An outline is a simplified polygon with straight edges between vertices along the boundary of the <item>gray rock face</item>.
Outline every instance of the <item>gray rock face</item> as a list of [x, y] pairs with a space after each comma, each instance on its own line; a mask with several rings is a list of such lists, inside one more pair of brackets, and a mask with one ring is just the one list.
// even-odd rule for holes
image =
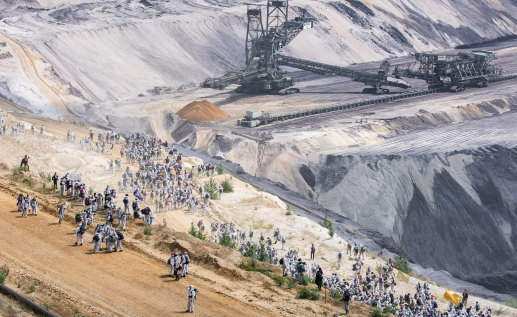
[[329, 156], [317, 174], [316, 190], [319, 194], [319, 203], [333, 210], [340, 210], [347, 217], [393, 238], [395, 245], [413, 261], [427, 267], [444, 270], [462, 279], [483, 285], [497, 292], [516, 294], [517, 242], [517, 149], [493, 146], [475, 151], [458, 151], [446, 154], [429, 154], [407, 157], [395, 156]]

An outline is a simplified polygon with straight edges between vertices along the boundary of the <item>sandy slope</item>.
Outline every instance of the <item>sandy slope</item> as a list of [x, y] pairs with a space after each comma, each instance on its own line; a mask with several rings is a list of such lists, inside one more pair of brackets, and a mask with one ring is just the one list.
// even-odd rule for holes
[[[130, 224], [126, 237], [131, 245], [124, 253], [91, 255], [88, 251], [93, 247], [88, 243], [82, 248], [72, 247], [74, 227], [69, 223], [59, 227], [55, 225], [55, 215], [50, 216], [45, 214], [27, 219], [17, 218], [18, 214], [14, 212], [12, 192], [0, 187], [3, 210], [0, 225], [10, 229], [0, 234], [0, 248], [3, 260], [43, 280], [42, 285], [55, 285], [93, 313], [127, 314], [142, 315], [148, 302], [158, 303], [152, 312], [177, 311], [183, 308], [183, 283], [165, 283], [161, 276], [168, 271], [163, 264], [167, 258], [170, 248], [175, 248], [177, 242], [171, 242], [171, 235], [161, 231], [155, 225], [156, 234], [149, 239], [142, 239], [141, 227], [136, 224]], [[286, 247], [300, 250], [303, 259], [309, 261], [309, 248], [311, 241], [316, 244], [318, 252], [316, 262], [322, 266], [326, 275], [335, 272], [348, 279], [352, 277], [352, 261], [345, 256], [341, 268], [336, 266], [336, 256], [339, 249], [344, 249], [345, 241], [339, 237], [329, 238], [327, 231], [311, 220], [294, 215], [286, 215], [286, 205], [273, 195], [258, 191], [248, 184], [232, 179], [236, 192], [224, 195], [224, 200], [213, 200], [204, 221], [235, 222], [240, 229], [254, 228], [256, 238], [261, 232], [270, 237], [274, 228], [278, 228], [288, 239]], [[261, 275], [245, 275], [231, 263], [235, 256], [220, 248], [207, 252], [221, 256], [220, 265], [230, 268], [230, 275], [225, 271], [213, 271], [213, 261], [200, 265], [192, 263], [193, 283], [200, 286], [204, 294], [209, 294], [205, 305], [200, 299], [199, 304], [208, 310], [214, 302], [228, 303], [242, 302], [233, 306], [243, 310], [250, 309], [253, 313], [308, 314], [323, 313], [333, 308], [317, 303], [296, 300], [293, 292], [272, 287], [272, 282]], [[87, 128], [66, 124], [60, 124], [41, 118], [23, 117], [27, 122], [46, 125], [49, 134], [42, 138], [26, 135], [15, 139], [8, 137], [1, 139], [0, 145], [7, 156], [1, 159], [10, 165], [17, 163], [20, 156], [28, 152], [32, 157], [33, 172], [57, 170], [60, 175], [67, 170], [82, 170], [87, 184], [93, 184], [96, 190], [101, 190], [108, 183], [114, 185], [119, 176], [106, 173], [106, 158], [97, 153], [84, 153], [75, 145], [60, 140], [69, 128], [81, 136], [87, 132]], [[201, 214], [189, 215], [182, 210], [157, 214], [157, 223], [162, 224], [166, 219], [167, 227], [175, 231], [186, 232], [191, 222], [198, 223]], [[409, 283], [398, 282], [397, 291], [401, 293], [412, 292], [419, 279], [412, 277]], [[370, 254], [365, 261], [365, 267], [375, 268], [386, 260]], [[193, 244], [196, 240], [181, 243], [199, 255], [205, 252], [202, 247]], [[432, 292], [438, 295], [443, 294], [444, 288], [433, 285]], [[141, 295], [152, 291], [153, 299], [142, 301]], [[58, 199], [49, 196], [44, 205], [54, 205]], [[499, 306], [494, 303], [480, 299], [482, 305]], [[198, 164], [200, 160], [187, 157], [186, 162]], [[223, 175], [215, 177], [218, 182], [230, 176]], [[53, 155], [57, 151], [61, 151], [62, 159]], [[133, 291], [129, 286], [135, 286], [139, 291]], [[8, 181], [2, 180], [3, 186], [7, 186]], [[10, 117], [9, 123], [14, 122], [15, 117]], [[123, 292], [121, 297], [111, 295]], [[87, 233], [87, 242], [91, 237], [91, 233]], [[251, 308], [247, 307], [250, 299], [252, 303]], [[176, 294], [181, 300], [175, 300]]]
[[[190, 283], [198, 285], [198, 278], [194, 277], [175, 283], [163, 276], [166, 271], [165, 265], [131, 250], [127, 249], [122, 253], [94, 255], [90, 252], [94, 245], [87, 243], [82, 248], [73, 246], [73, 226], [68, 224], [57, 226], [55, 218], [44, 213], [26, 219], [19, 217], [12, 196], [3, 194], [0, 196], [1, 206], [0, 226], [4, 228], [0, 233], [0, 254], [10, 262], [21, 263], [41, 278], [66, 291], [71, 296], [80, 298], [101, 311], [110, 315], [145, 316], [163, 316], [183, 312], [186, 308], [186, 292], [184, 287]], [[258, 316], [263, 314], [250, 307], [216, 294], [202, 286], [198, 286], [200, 294], [196, 309], [200, 316], [238, 315], [243, 313], [248, 316]]]

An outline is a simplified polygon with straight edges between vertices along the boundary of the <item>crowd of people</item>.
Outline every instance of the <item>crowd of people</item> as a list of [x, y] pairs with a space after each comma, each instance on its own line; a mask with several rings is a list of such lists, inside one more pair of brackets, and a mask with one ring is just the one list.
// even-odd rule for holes
[[[118, 190], [124, 194], [121, 207], [116, 202], [117, 190], [107, 185], [103, 192], [95, 192], [87, 187], [79, 173], [71, 172], [60, 178], [56, 173], [52, 176], [53, 188], [59, 188], [60, 196], [79, 202], [85, 209], [76, 215], [77, 228], [75, 245], [83, 245], [88, 226], [93, 226], [96, 215], [101, 211], [105, 217], [93, 230], [92, 240], [94, 244], [93, 253], [101, 252], [103, 240], [107, 252], [122, 252], [123, 232], [129, 219], [141, 219], [145, 225], [153, 225], [155, 218], [153, 210], [158, 213], [187, 208], [186, 212], [196, 214], [200, 204], [204, 216], [212, 198], [202, 185], [195, 191], [196, 178], [214, 175], [216, 167], [213, 163], [185, 167], [182, 155], [173, 146], [157, 138], [138, 134], [127, 135], [120, 149], [120, 159], [111, 160], [107, 168], [111, 172], [122, 170], [122, 160], [129, 164], [118, 182]], [[210, 224], [211, 240], [219, 243], [224, 239], [229, 239], [244, 256], [252, 252], [264, 252], [262, 260], [282, 267], [283, 274], [304, 283], [304, 277], [314, 280], [320, 290], [324, 287], [331, 292], [341, 294], [348, 314], [351, 300], [381, 308], [390, 307], [397, 316], [472, 316], [483, 317], [492, 316], [489, 307], [482, 309], [477, 302], [474, 307], [467, 305], [468, 293], [464, 292], [462, 301], [455, 307], [452, 303], [445, 312], [439, 312], [437, 298], [430, 292], [428, 284], [418, 285], [414, 294], [396, 294], [395, 289], [397, 284], [391, 260], [375, 273], [368, 266], [362, 275], [365, 246], [350, 243], [346, 244], [346, 255], [355, 258], [351, 270], [355, 271], [353, 279], [346, 280], [335, 273], [326, 276], [316, 261], [316, 247], [313, 243], [310, 248], [310, 265], [302, 261], [298, 250], [285, 249], [286, 239], [276, 228], [270, 237], [260, 233], [255, 242], [254, 230], [238, 229], [234, 223], [219, 223], [214, 221]], [[80, 140], [81, 149], [93, 151], [94, 145], [97, 152], [103, 153], [112, 152], [115, 144], [121, 143], [120, 135], [110, 132], [101, 132], [94, 143], [94, 133], [90, 129], [90, 135]], [[170, 275], [179, 280], [187, 275], [190, 258], [187, 252], [173, 252], [167, 263]], [[38, 201], [28, 195], [19, 194], [17, 206], [23, 217], [27, 217], [30, 211], [37, 216]], [[187, 288], [188, 294], [188, 311], [194, 312], [193, 303], [198, 291], [190, 284]], [[67, 206], [59, 203], [58, 208], [59, 224], [63, 222]], [[6, 132], [5, 119], [0, 116], [0, 136]], [[23, 131], [24, 124], [15, 124], [12, 133]], [[68, 130], [67, 141], [75, 143], [75, 135]], [[340, 250], [337, 256], [337, 263], [340, 267], [344, 253]], [[205, 231], [205, 224], [201, 219], [197, 225], [201, 232]], [[218, 196], [222, 196], [222, 189], [219, 185]], [[164, 150], [166, 159], [162, 159]], [[33, 135], [36, 129], [32, 126]], [[40, 130], [43, 135], [43, 125]]]

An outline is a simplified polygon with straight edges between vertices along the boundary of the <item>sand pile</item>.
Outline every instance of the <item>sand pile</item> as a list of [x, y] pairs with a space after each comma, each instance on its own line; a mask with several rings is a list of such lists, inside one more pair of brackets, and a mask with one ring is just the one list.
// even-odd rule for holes
[[190, 103], [176, 113], [181, 119], [187, 120], [195, 122], [206, 122], [224, 119], [228, 119], [229, 116], [212, 103], [206, 100], [196, 101]]

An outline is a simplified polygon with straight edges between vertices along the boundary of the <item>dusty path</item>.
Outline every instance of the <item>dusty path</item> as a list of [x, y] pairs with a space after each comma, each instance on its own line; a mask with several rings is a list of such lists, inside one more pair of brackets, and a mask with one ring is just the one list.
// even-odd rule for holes
[[26, 75], [31, 81], [47, 99], [52, 104], [54, 108], [59, 110], [62, 117], [76, 118], [75, 117], [68, 108], [66, 104], [62, 99], [59, 92], [50, 84], [44, 79], [45, 75], [41, 73], [36, 64], [36, 60], [41, 57], [36, 55], [27, 47], [23, 44], [11, 38], [0, 32], [0, 41], [6, 42], [13, 51]]
[[[195, 277], [191, 276], [176, 283], [166, 276], [167, 270], [166, 266], [137, 252], [126, 249], [121, 253], [103, 254], [90, 254], [94, 245], [87, 243], [80, 248], [73, 245], [75, 240], [74, 229], [71, 224], [56, 225], [56, 218], [41, 212], [36, 216], [21, 219], [11, 195], [0, 193], [0, 251], [0, 257], [8, 259], [26, 266], [30, 271], [59, 288], [111, 315], [140, 316], [169, 316], [184, 312], [186, 308], [186, 283], [197, 285]], [[217, 294], [200, 286], [195, 315], [202, 316], [228, 316], [235, 315], [258, 316], [264, 315], [251, 307]], [[102, 264], [97, 263], [102, 259]]]

